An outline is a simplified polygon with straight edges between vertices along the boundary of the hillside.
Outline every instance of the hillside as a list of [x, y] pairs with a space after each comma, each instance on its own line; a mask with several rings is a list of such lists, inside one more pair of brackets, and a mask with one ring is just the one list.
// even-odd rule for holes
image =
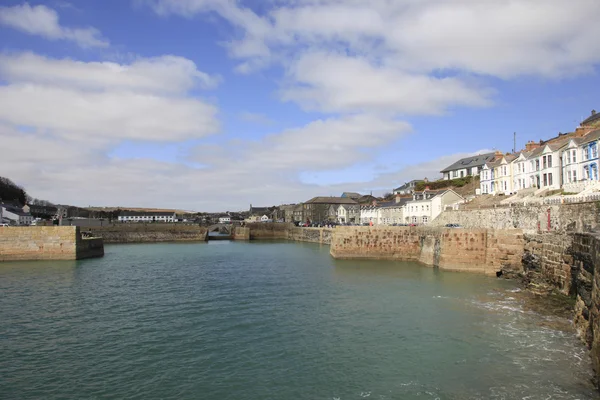
[[22, 188], [17, 185], [9, 179], [4, 177], [0, 177], [0, 199], [5, 202], [17, 202], [23, 205], [26, 203], [27, 195], [26, 191]]

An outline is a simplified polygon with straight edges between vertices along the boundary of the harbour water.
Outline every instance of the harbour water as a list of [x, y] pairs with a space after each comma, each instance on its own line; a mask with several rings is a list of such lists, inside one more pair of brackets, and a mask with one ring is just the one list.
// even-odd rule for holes
[[284, 242], [248, 243], [218, 241], [206, 243], [123, 245], [107, 246], [105, 258], [72, 262], [21, 262], [0, 264], [0, 399], [54, 399], [75, 398], [284, 400], [312, 399], [598, 399], [591, 381], [590, 363], [586, 351], [572, 331], [557, 328], [559, 321], [526, 310], [513, 282], [483, 276], [439, 271], [408, 262], [332, 260], [327, 246]]

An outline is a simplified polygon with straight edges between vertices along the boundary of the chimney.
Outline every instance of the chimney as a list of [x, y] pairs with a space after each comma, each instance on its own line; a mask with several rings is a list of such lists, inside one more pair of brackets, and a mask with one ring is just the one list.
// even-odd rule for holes
[[596, 114], [596, 110], [592, 110], [591, 113], [592, 117], [593, 116]]
[[526, 143], [525, 150], [529, 152], [538, 147], [539, 147], [537, 143], [531, 140]]
[[497, 159], [502, 157], [503, 155], [503, 153], [499, 150], [498, 149], [495, 153], [495, 158]]

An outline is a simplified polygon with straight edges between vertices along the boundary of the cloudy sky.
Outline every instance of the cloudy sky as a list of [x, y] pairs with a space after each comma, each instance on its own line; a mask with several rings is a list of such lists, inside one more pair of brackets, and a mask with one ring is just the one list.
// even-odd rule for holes
[[439, 170], [462, 156], [487, 149], [512, 150], [513, 132], [517, 132], [517, 146], [574, 129], [593, 108], [600, 109], [600, 45], [599, 0], [318, 0], [106, 0], [25, 2], [2, 0], [0, 8], [0, 174], [24, 186], [32, 196], [74, 205], [167, 207], [204, 211], [236, 210], [306, 200], [316, 195], [339, 195], [343, 191], [382, 193], [414, 178], [439, 179]]

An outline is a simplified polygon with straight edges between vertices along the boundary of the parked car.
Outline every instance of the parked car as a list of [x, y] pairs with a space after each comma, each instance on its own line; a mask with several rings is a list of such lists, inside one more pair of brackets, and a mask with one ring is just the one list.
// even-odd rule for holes
[[5, 223], [1, 223], [3, 224], [0, 224], [1, 227], [9, 227], [10, 225]]
[[454, 223], [448, 223], [450, 224], [446, 224], [445, 227], [450, 228], [458, 228], [462, 227], [458, 224]]

